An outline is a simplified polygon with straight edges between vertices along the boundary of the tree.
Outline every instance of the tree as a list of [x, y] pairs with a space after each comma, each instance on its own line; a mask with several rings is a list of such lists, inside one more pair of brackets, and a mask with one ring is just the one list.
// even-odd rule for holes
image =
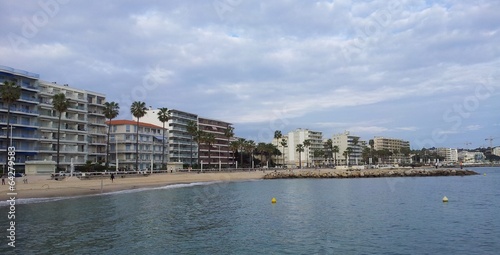
[[6, 140], [8, 144], [6, 148], [6, 158], [4, 171], [8, 169], [9, 147], [13, 146], [10, 142], [10, 131], [9, 133], [10, 119], [11, 105], [19, 99], [21, 95], [21, 87], [16, 84], [15, 82], [11, 81], [4, 81], [4, 85], [0, 87], [0, 96], [2, 100], [7, 106], [7, 123], [6, 130], [7, 136], [6, 134], [7, 139]]
[[235, 158], [237, 151], [238, 153], [239, 145], [238, 141], [232, 141], [230, 144], [230, 149], [233, 153], [233, 165], [234, 165], [236, 161], [236, 156]]
[[145, 116], [146, 114], [146, 110], [147, 110], [145, 102], [137, 101], [136, 101], [132, 103], [130, 110], [132, 115], [137, 118], [136, 133], [136, 171], [139, 170], [139, 165], [138, 161], [139, 157], [139, 126], [139, 122], [140, 118]]
[[[109, 119], [108, 131], [107, 132], [107, 142], [106, 163], [106, 169], [108, 169], [109, 165], [109, 160], [110, 156], [109, 152], [110, 144], [110, 139], [111, 121], [118, 116], [119, 112], [119, 107], [118, 103], [114, 102], [105, 102], [104, 105], [105, 109], [104, 107], [103, 113], [105, 117], [105, 118]], [[116, 141], [116, 137], [115, 135], [115, 139]]]
[[215, 144], [216, 141], [215, 136], [213, 133], [204, 133], [203, 137], [202, 135], [202, 140], [204, 144], [208, 146], [208, 156], [209, 158], [208, 163], [209, 161], [209, 165], [208, 167], [210, 168], [212, 163], [211, 158], [211, 153], [212, 145]]
[[[193, 121], [189, 121], [187, 124], [187, 132], [191, 137], [191, 152], [190, 165], [192, 168], [193, 162], [193, 142], [198, 135], [198, 127], [197, 123]], [[197, 152], [199, 157], [199, 145], [198, 147], [198, 151]]]
[[336, 145], [332, 147], [332, 152], [334, 155], [334, 164], [337, 165], [337, 153], [341, 152], [339, 151], [339, 147]]
[[[327, 158], [332, 158], [333, 160], [333, 143], [332, 139], [328, 139], [325, 143], [324, 145], [325, 149], [325, 152], [327, 156]], [[331, 160], [329, 164], [331, 165]]]
[[[352, 150], [351, 155], [353, 151], [354, 153], [354, 147], [357, 148], [358, 148], [359, 138], [360, 137], [354, 137], [352, 143], [353, 143], [353, 147], [351, 147]], [[357, 160], [356, 162], [357, 165]], [[358, 151], [357, 149], [356, 151]], [[357, 157], [355, 158], [357, 159]]]
[[[313, 156], [315, 159], [320, 158], [322, 158], [323, 157], [325, 153], [324, 154], [324, 150], [320, 149], [315, 149], [313, 152]], [[317, 166], [314, 162], [313, 160], [313, 164]]]
[[[373, 159], [374, 155], [374, 140], [372, 139], [369, 140], [370, 151], [370, 155]], [[372, 160], [372, 164], [373, 163], [376, 161]]]
[[245, 141], [243, 147], [244, 145], [244, 150], [248, 153], [250, 157], [250, 161], [249, 162], [251, 167], [253, 168], [253, 153], [256, 147], [256, 145], [254, 141], [252, 140], [247, 140], [249, 141]]
[[168, 121], [170, 118], [171, 117], [169, 109], [165, 107], [161, 108], [159, 108], [158, 115], [158, 120], [163, 123], [162, 130], [162, 162], [161, 164], [163, 168], [164, 166], [165, 148], [165, 122], [169, 122]]
[[346, 165], [349, 166], [350, 156], [353, 152], [353, 148], [351, 147], [347, 147], [345, 151], [344, 150], [344, 155], [346, 158]]
[[307, 162], [306, 163], [306, 167], [310, 167], [309, 166], [308, 160], [310, 155], [309, 150], [309, 148], [312, 144], [310, 140], [309, 139], [305, 139], [307, 140], [304, 140], [303, 145], [305, 150], [307, 148], [308, 153], [306, 154], [306, 158]]
[[282, 139], [281, 143], [280, 143], [282, 146], [283, 150], [283, 154], [282, 156], [283, 160], [282, 164], [283, 162], [283, 165], [286, 165], [285, 160], [285, 148], [289, 146], [287, 146], [287, 141], [286, 139]]
[[301, 168], [301, 152], [304, 152], [304, 148], [303, 144], [297, 144], [296, 147], [296, 151], [299, 152], [299, 168]]
[[[228, 149], [230, 146], [230, 139], [234, 137], [234, 127], [228, 125], [225, 131], [224, 130], [224, 135], [227, 139], [227, 143]], [[229, 168], [229, 158], [230, 156], [228, 152], [227, 159], [227, 165]]]
[[53, 107], [58, 113], [58, 121], [57, 142], [57, 149], [56, 164], [56, 168], [59, 172], [59, 167], [60, 158], [59, 160], [60, 150], [60, 130], [62, 113], [66, 111], [68, 111], [67, 110], [69, 106], [69, 101], [70, 100], [66, 99], [65, 94], [61, 93], [60, 93], [53, 95], [53, 99], [52, 101]]
[[240, 155], [240, 167], [243, 168], [243, 152], [245, 147], [246, 139], [243, 138], [239, 138], [237, 142], [238, 142]]

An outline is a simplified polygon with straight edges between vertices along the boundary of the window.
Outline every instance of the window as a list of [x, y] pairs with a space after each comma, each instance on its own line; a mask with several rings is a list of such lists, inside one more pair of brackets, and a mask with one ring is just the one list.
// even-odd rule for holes
[[126, 151], [130, 151], [131, 147], [131, 145], [130, 144], [126, 144]]
[[130, 125], [126, 125], [126, 132], [130, 132]]

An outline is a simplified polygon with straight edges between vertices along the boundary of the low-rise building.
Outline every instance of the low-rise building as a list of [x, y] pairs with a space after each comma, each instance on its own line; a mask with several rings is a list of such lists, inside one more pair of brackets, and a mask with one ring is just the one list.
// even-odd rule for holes
[[[110, 139], [110, 162], [114, 164], [120, 170], [137, 170], [141, 171], [150, 170], [152, 165], [154, 169], [161, 169], [162, 158], [164, 157], [162, 148], [163, 144], [162, 127], [147, 123], [139, 122], [139, 128], [138, 147], [136, 147], [137, 143], [137, 121], [127, 120], [113, 120], [106, 123], [111, 126]], [[138, 168], [136, 168], [136, 158], [138, 162]]]

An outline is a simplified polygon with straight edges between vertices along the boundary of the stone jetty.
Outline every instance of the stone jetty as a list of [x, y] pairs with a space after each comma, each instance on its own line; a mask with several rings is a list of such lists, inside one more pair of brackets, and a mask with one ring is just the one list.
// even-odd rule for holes
[[446, 169], [392, 169], [388, 170], [384, 169], [351, 170], [332, 170], [322, 169], [320, 170], [315, 170], [307, 171], [301, 170], [272, 172], [265, 175], [262, 179], [281, 179], [304, 178], [369, 178], [392, 177], [415, 177], [438, 176], [459, 176], [478, 175], [478, 173], [470, 170]]

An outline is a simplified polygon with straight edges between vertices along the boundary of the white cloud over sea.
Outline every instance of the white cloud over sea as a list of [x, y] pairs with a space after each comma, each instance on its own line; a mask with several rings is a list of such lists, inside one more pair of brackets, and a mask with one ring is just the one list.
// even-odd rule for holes
[[0, 23], [0, 64], [41, 74], [41, 79], [104, 93], [110, 101], [118, 102], [122, 107], [121, 117], [130, 118], [127, 105], [136, 100], [145, 101], [148, 106], [173, 108], [234, 123], [237, 136], [268, 138], [258, 135], [279, 129], [285, 132], [301, 127], [322, 131], [325, 137], [348, 130], [364, 139], [380, 136], [395, 137], [410, 140], [415, 148], [434, 146], [464, 147], [467, 141], [474, 146], [484, 146], [486, 137], [500, 137], [498, 125], [500, 117], [500, 2], [492, 0], [463, 1], [383, 0], [363, 1], [284, 1], [221, 0], [205, 1], [103, 1], [63, 0], [15, 1], [0, 0]]

